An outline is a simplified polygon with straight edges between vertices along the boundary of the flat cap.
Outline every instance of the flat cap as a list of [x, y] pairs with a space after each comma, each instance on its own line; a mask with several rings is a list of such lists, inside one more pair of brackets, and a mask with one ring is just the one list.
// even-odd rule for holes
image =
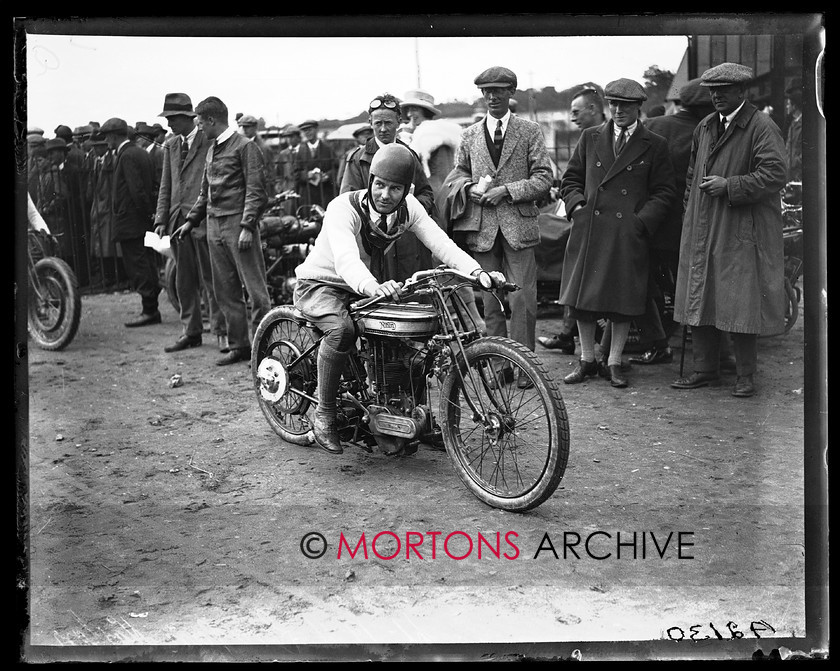
[[65, 140], [60, 137], [55, 137], [57, 138], [50, 139], [46, 141], [45, 146], [46, 150], [48, 151], [56, 149], [60, 149], [65, 151], [70, 150]]
[[708, 92], [701, 87], [701, 78], [696, 78], [687, 82], [679, 91], [679, 98], [681, 106], [692, 107], [706, 105], [710, 104], [710, 100]]
[[258, 125], [258, 120], [252, 115], [247, 115], [247, 114], [240, 117], [238, 121], [238, 126], [254, 125]]
[[511, 87], [516, 88], [518, 82], [517, 77], [514, 72], [507, 68], [500, 66], [494, 66], [487, 69], [477, 76], [474, 81], [475, 85], [479, 88], [496, 87]]
[[150, 139], [154, 138], [156, 134], [156, 129], [152, 126], [144, 122], [138, 122], [135, 128], [136, 134]]
[[93, 132], [93, 127], [89, 125], [77, 127], [73, 130], [73, 137], [83, 137], [88, 136]]
[[701, 86], [709, 87], [720, 86], [726, 86], [745, 83], [753, 79], [753, 71], [750, 67], [735, 63], [728, 62], [724, 62], [705, 71], [701, 76]]
[[607, 100], [630, 102], [642, 102], [647, 100], [647, 95], [641, 85], [633, 79], [622, 78], [613, 81], [607, 84], [604, 89], [604, 98]]
[[59, 137], [68, 138], [72, 138], [72, 130], [68, 126], [64, 125], [58, 125], [54, 131], [54, 134]]
[[98, 130], [94, 130], [94, 131], [91, 135], [90, 140], [92, 145], [103, 145], [107, 144], [104, 133]]
[[285, 126], [280, 133], [281, 136], [290, 136], [296, 134], [300, 135], [300, 128], [294, 124], [290, 124]]
[[27, 135], [26, 140], [28, 146], [42, 146], [46, 143], [46, 139], [43, 135], [31, 133]]
[[125, 120], [118, 118], [110, 118], [104, 122], [100, 128], [100, 130], [103, 134], [112, 133], [128, 134], [128, 126]]
[[38, 127], [33, 127], [28, 129], [28, 134], [35, 135], [39, 135], [43, 136], [45, 132], [44, 130]]
[[363, 132], [372, 132], [373, 130], [369, 123], [361, 126], [352, 132], [352, 136], [356, 138]]
[[319, 125], [317, 121], [313, 119], [307, 119], [298, 124], [298, 128], [301, 130], [311, 127], [318, 127]]

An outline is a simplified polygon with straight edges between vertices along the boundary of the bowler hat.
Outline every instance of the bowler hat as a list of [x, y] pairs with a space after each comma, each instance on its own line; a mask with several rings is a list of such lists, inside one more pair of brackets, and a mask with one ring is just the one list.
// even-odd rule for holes
[[630, 102], [642, 102], [647, 100], [647, 95], [641, 85], [633, 79], [621, 78], [607, 84], [604, 89], [604, 98], [609, 101]]
[[707, 91], [701, 88], [701, 78], [696, 78], [689, 81], [680, 89], [679, 94], [680, 105], [684, 107], [693, 107], [706, 105], [710, 104], [710, 99]]
[[64, 138], [69, 141], [72, 137], [72, 130], [68, 126], [64, 125], [60, 125], [56, 127], [54, 132], [56, 136]]
[[193, 117], [197, 116], [194, 111], [190, 97], [184, 93], [169, 93], [165, 95], [164, 108], [162, 112], [156, 116], [167, 118], [176, 115], [185, 115]]
[[475, 85], [479, 88], [496, 87], [517, 87], [517, 78], [514, 72], [507, 68], [499, 66], [494, 66], [487, 69], [477, 76], [474, 81]]
[[104, 122], [100, 128], [100, 131], [104, 134], [111, 133], [115, 133], [124, 135], [128, 135], [128, 126], [125, 120], [118, 118], [110, 118]]
[[403, 101], [399, 103], [402, 110], [409, 106], [416, 106], [427, 110], [434, 115], [440, 114], [440, 110], [434, 107], [435, 100], [433, 96], [425, 91], [421, 90], [412, 90], [406, 92]]
[[59, 149], [66, 151], [69, 150], [68, 144], [61, 137], [58, 137], [47, 140], [45, 144], [45, 149], [49, 152], [50, 150]]
[[746, 83], [753, 79], [753, 71], [750, 67], [735, 63], [729, 62], [724, 62], [703, 72], [700, 85], [705, 87], [726, 86]]
[[238, 120], [238, 126], [255, 125], [259, 124], [257, 118], [252, 115], [246, 115], [241, 116]]
[[319, 126], [318, 122], [312, 119], [308, 119], [298, 124], [298, 128], [301, 130], [312, 127], [317, 127]]

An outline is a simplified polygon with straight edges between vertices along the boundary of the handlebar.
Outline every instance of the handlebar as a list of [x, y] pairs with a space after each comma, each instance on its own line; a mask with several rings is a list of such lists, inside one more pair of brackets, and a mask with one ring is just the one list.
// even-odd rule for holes
[[[467, 282], [471, 283], [478, 288], [485, 290], [479, 283], [478, 277], [455, 269], [440, 266], [434, 269], [417, 271], [401, 285], [400, 295], [407, 293], [413, 286], [426, 279], [442, 275], [453, 275]], [[365, 298], [350, 304], [349, 309], [355, 311], [389, 299], [385, 296], [372, 296], [374, 297]], [[494, 286], [491, 288], [508, 292], [516, 291], [521, 288], [514, 283], [509, 282], [499, 283], [494, 280]]]

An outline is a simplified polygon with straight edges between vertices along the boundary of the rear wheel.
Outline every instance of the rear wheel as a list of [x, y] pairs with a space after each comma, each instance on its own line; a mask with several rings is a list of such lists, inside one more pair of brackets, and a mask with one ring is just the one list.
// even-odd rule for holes
[[292, 307], [283, 305], [273, 308], [262, 320], [254, 336], [251, 365], [259, 405], [271, 428], [285, 441], [295, 444], [308, 445], [312, 443], [311, 430], [315, 404], [314, 400], [317, 381], [317, 349], [308, 351], [318, 339], [318, 335], [299, 318]]
[[75, 274], [66, 262], [56, 257], [46, 257], [39, 260], [34, 266], [34, 285], [29, 287], [28, 328], [30, 335], [39, 347], [48, 350], [61, 350], [69, 345], [78, 330], [81, 314], [81, 296]]
[[[459, 361], [465, 380], [465, 388], [456, 370], [450, 370], [444, 379], [440, 394], [440, 420], [444, 443], [457, 474], [474, 495], [490, 506], [511, 511], [524, 511], [540, 505], [554, 493], [564, 474], [569, 454], [569, 429], [565, 406], [560, 391], [537, 356], [519, 343], [501, 337], [484, 337], [466, 347], [466, 362]], [[466, 401], [467, 394], [480, 412], [475, 414]], [[527, 380], [532, 386], [520, 389], [519, 380]]]

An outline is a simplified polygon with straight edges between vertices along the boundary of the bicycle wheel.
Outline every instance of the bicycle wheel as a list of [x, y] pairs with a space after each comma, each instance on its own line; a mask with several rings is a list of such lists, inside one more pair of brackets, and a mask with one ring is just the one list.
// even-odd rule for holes
[[784, 286], [786, 298], [785, 311], [785, 334], [789, 332], [797, 321], [799, 312], [799, 295], [797, 289], [792, 286], [788, 278], [784, 279]]
[[314, 408], [314, 396], [317, 383], [317, 349], [305, 354], [318, 338], [317, 334], [298, 317], [291, 306], [276, 306], [267, 313], [258, 326], [253, 342], [251, 366], [258, 403], [270, 426], [284, 440], [293, 444], [308, 445], [312, 443], [311, 431]]
[[[471, 492], [488, 505], [511, 511], [524, 511], [539, 506], [554, 493], [565, 472], [569, 451], [569, 428], [565, 406], [559, 389], [535, 354], [517, 342], [502, 337], [486, 337], [475, 341], [466, 347], [466, 361], [459, 362], [465, 378], [466, 390], [456, 370], [450, 370], [444, 379], [440, 392], [440, 421], [445, 446], [457, 474]], [[468, 406], [465, 394], [484, 415], [483, 419]], [[521, 375], [534, 385], [523, 390], [518, 383]]]
[[81, 312], [81, 296], [75, 274], [66, 262], [56, 257], [46, 257], [41, 259], [34, 265], [33, 284], [29, 289], [28, 331], [30, 335], [39, 347], [48, 350], [61, 350], [68, 346], [75, 336], [80, 322]]

